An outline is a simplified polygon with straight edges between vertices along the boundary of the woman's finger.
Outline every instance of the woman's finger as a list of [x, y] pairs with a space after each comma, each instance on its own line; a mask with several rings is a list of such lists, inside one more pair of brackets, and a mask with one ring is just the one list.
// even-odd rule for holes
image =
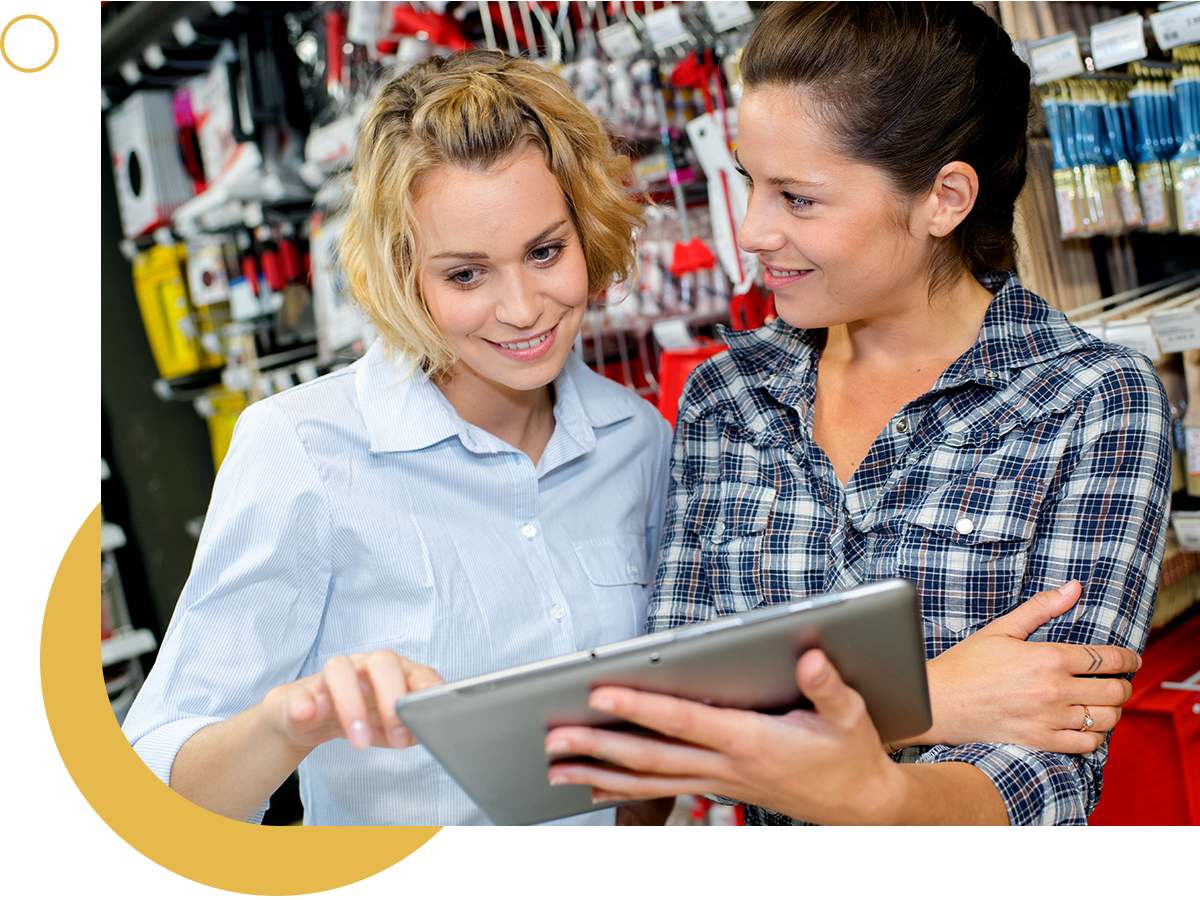
[[399, 748], [410, 746], [415, 742], [409, 731], [398, 718], [395, 710], [396, 702], [409, 690], [403, 658], [391, 650], [382, 649], [373, 652], [364, 658], [360, 670], [363, 674], [363, 680], [368, 686], [374, 697], [374, 705], [378, 714], [380, 727], [385, 738], [392, 747]]
[[344, 735], [354, 749], [364, 749], [370, 746], [372, 739], [372, 730], [357, 667], [350, 658], [338, 655], [330, 658], [322, 669], [325, 684], [332, 700], [335, 713]]
[[1067, 669], [1071, 674], [1088, 676], [1101, 675], [1132, 674], [1140, 668], [1141, 658], [1137, 653], [1128, 648], [1111, 645], [1088, 645], [1054, 644], [1063, 650], [1067, 661]]

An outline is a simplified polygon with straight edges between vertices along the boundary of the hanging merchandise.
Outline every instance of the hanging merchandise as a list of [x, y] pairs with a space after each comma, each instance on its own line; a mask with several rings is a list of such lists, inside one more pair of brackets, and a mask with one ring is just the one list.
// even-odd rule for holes
[[1145, 224], [1138, 192], [1136, 174], [1132, 160], [1132, 139], [1130, 119], [1130, 105], [1127, 98], [1127, 89], [1122, 83], [1099, 83], [1096, 88], [1099, 94], [1103, 126], [1101, 133], [1103, 151], [1109, 167], [1109, 178], [1115, 189], [1122, 220], [1127, 229], [1139, 228]]
[[1172, 126], [1172, 103], [1166, 81], [1166, 70], [1136, 63], [1131, 67], [1137, 79], [1136, 86], [1129, 93], [1132, 115], [1134, 150], [1139, 191], [1147, 230], [1153, 232], [1168, 232], [1176, 230], [1175, 200], [1169, 162], [1177, 147]]
[[192, 317], [183, 268], [187, 250], [181, 243], [169, 246], [155, 245], [135, 255], [132, 266], [134, 286], [144, 327], [160, 377], [169, 379], [219, 367], [223, 361], [219, 354], [208, 352], [200, 338], [200, 333]]
[[171, 214], [185, 201], [193, 196], [192, 183], [179, 158], [171, 91], [147, 90], [135, 93], [107, 114], [106, 119], [120, 215], [125, 238], [135, 238], [146, 234], [170, 221]]
[[1171, 88], [1175, 101], [1180, 138], [1178, 148], [1170, 163], [1170, 168], [1176, 201], [1176, 214], [1179, 232], [1200, 232], [1200, 46], [1175, 48], [1174, 55], [1176, 60], [1182, 62], [1181, 72], [1173, 78]]
[[332, 360], [336, 352], [357, 342], [367, 343], [370, 327], [357, 305], [353, 301], [338, 261], [337, 244], [343, 223], [337, 219], [323, 221], [314, 216], [310, 240], [312, 264], [312, 292], [315, 316], [318, 359], [324, 361]]

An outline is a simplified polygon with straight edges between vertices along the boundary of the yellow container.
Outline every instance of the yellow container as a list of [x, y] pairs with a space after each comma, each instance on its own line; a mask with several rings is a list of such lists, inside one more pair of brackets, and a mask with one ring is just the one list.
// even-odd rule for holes
[[221, 366], [221, 358], [208, 352], [200, 342], [200, 333], [192, 314], [182, 264], [186, 256], [186, 248], [179, 244], [168, 247], [157, 245], [137, 254], [133, 261], [133, 276], [135, 291], [143, 324], [160, 377], [168, 379]]

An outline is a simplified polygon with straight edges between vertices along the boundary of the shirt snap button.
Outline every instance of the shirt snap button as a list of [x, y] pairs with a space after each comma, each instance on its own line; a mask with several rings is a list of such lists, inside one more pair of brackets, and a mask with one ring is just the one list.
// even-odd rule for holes
[[964, 535], [970, 534], [974, 531], [975, 526], [971, 519], [965, 517], [958, 520], [955, 524], [955, 529], [959, 534]]
[[908, 424], [906, 419], [901, 419], [895, 423], [895, 431], [902, 434], [908, 431]]
[[537, 527], [530, 523], [523, 526], [522, 533], [527, 539], [532, 540], [537, 534]]

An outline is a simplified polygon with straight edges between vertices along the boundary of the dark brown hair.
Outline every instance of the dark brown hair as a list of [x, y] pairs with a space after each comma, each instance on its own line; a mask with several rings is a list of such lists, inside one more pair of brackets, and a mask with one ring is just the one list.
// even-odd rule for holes
[[973, 210], [949, 237], [939, 240], [931, 260], [932, 287], [953, 284], [966, 269], [976, 276], [1015, 267], [1014, 205], [1026, 179], [1026, 134], [1031, 100], [1029, 68], [1015, 55], [1010, 38], [984, 10], [970, 2], [778, 2], [767, 5], [741, 55], [741, 78], [746, 91], [759, 87], [795, 87], [806, 91], [848, 158], [881, 168], [901, 196], [915, 197], [931, 189], [942, 166], [960, 160], [976, 170], [980, 186]]

